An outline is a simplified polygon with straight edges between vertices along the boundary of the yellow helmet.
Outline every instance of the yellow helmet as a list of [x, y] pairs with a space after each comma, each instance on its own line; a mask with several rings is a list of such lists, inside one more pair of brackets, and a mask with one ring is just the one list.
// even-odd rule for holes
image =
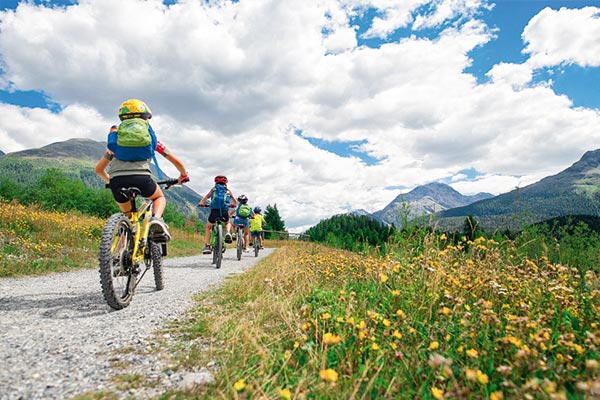
[[149, 119], [153, 116], [150, 109], [143, 101], [136, 99], [129, 99], [122, 103], [119, 110], [119, 116], [120, 120], [135, 118]]

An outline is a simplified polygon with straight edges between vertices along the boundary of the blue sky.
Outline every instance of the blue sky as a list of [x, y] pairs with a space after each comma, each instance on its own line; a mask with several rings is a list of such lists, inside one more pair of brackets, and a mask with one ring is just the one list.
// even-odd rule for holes
[[596, 0], [406, 0], [388, 3], [371, 0], [306, 0], [177, 1], [141, 0], [28, 1], [4, 0], [0, 1], [0, 150], [9, 153], [75, 137], [104, 141], [107, 128], [115, 122], [115, 111], [126, 98], [142, 98], [154, 111], [152, 123], [160, 138], [187, 163], [193, 189], [204, 194], [215, 174], [228, 174], [234, 193], [245, 193], [258, 205], [277, 204], [288, 227], [298, 231], [328, 216], [351, 209], [379, 210], [402, 192], [433, 181], [446, 182], [465, 195], [486, 191], [497, 195], [557, 173], [578, 160], [585, 151], [600, 148], [600, 43], [600, 3]]

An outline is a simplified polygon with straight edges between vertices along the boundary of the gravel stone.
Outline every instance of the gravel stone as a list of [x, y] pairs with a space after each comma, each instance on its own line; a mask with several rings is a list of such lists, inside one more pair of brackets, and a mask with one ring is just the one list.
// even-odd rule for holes
[[[252, 254], [244, 254], [241, 261], [236, 260], [235, 249], [227, 249], [221, 269], [213, 268], [211, 255], [164, 259], [165, 289], [156, 292], [151, 268], [146, 274], [137, 288], [132, 302], [126, 309], [115, 311], [107, 305], [102, 295], [98, 270], [87, 270], [36, 277], [0, 279], [0, 400], [41, 399], [65, 399], [88, 392], [105, 390], [120, 393], [113, 376], [126, 374], [141, 374], [145, 380], [155, 383], [149, 387], [125, 388], [120, 397], [153, 398], [170, 389], [182, 388], [185, 377], [187, 383], [210, 383], [210, 371], [203, 369], [196, 371], [173, 371], [167, 354], [162, 354], [156, 342], [156, 335], [166, 322], [186, 317], [184, 312], [194, 305], [192, 298], [194, 294], [213, 288], [231, 274], [241, 273], [272, 252], [272, 249], [263, 249], [257, 258]], [[168, 343], [175, 339], [167, 333], [160, 338]]]

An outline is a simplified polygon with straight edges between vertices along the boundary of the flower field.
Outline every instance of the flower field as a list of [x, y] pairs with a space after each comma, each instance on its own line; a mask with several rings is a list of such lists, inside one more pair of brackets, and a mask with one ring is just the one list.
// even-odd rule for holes
[[[41, 274], [86, 268], [97, 268], [98, 245], [105, 220], [76, 212], [67, 213], [43, 210], [35, 205], [24, 206], [14, 201], [8, 202], [0, 198], [0, 277], [10, 277]], [[169, 246], [169, 256], [191, 255], [200, 253], [199, 237], [197, 234], [172, 228], [173, 239]]]
[[[186, 394], [186, 398], [347, 399], [382, 398], [407, 399], [552, 399], [599, 398], [600, 292], [598, 276], [592, 269], [581, 275], [577, 268], [550, 262], [544, 255], [535, 260], [523, 257], [513, 243], [481, 238], [456, 244], [441, 234], [426, 234], [419, 249], [410, 246], [396, 249], [386, 257], [369, 257], [313, 244], [300, 243], [284, 247], [252, 271], [231, 280], [218, 293], [204, 296], [186, 334], [187, 346], [179, 355], [180, 367], [192, 368], [218, 358], [218, 385]], [[206, 345], [206, 337], [213, 338], [211, 354], [193, 347]]]

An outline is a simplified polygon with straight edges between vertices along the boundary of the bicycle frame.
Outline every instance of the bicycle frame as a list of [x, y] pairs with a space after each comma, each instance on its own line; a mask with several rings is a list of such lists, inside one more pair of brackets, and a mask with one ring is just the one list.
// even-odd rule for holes
[[[132, 206], [129, 217], [133, 227], [132, 231], [134, 235], [133, 239], [134, 243], [134, 247], [132, 251], [132, 262], [134, 265], [143, 262], [145, 257], [144, 250], [147, 243], [147, 239], [149, 232], [149, 220], [152, 215], [153, 206], [151, 200], [144, 200], [141, 206], [137, 209], [135, 198], [134, 196], [130, 201]], [[111, 251], [115, 250], [119, 240], [116, 240], [111, 247]]]

